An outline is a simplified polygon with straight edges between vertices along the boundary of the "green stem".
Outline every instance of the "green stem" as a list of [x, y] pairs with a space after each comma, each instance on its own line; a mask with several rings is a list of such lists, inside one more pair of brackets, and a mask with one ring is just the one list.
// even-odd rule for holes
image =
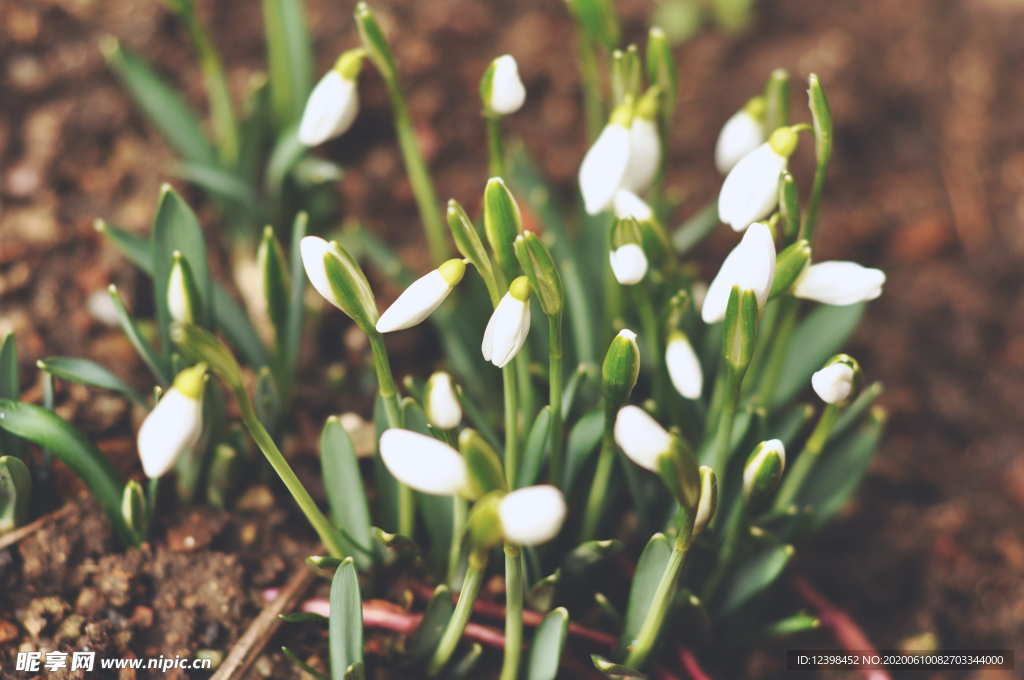
[[653, 301], [653, 287], [643, 285], [637, 286], [636, 295], [641, 321], [642, 333], [645, 344], [646, 353], [652, 360], [651, 366], [653, 373], [653, 394], [659, 415], [664, 416], [665, 410], [670, 404], [667, 376], [663, 363], [664, 351], [661, 331]]
[[712, 442], [710, 455], [708, 459], [712, 468], [717, 474], [721, 484], [724, 477], [732, 442], [732, 431], [740, 395], [740, 388], [742, 373], [725, 362], [721, 369], [724, 373], [722, 387], [722, 400]]
[[552, 484], [560, 487], [564, 470], [564, 459], [562, 409], [563, 377], [563, 335], [562, 314], [548, 316], [549, 360], [549, 403], [551, 411], [550, 420], [551, 433], [549, 479]]
[[454, 587], [456, 581], [457, 581], [462, 552], [462, 539], [465, 529], [467, 514], [467, 500], [458, 496], [453, 496], [452, 535], [449, 553], [448, 574], [448, 583]]
[[593, 540], [597, 532], [607, 497], [608, 488], [615, 457], [615, 445], [613, 435], [614, 412], [609, 409], [606, 414], [599, 457], [593, 481], [591, 485], [586, 505], [581, 533], [580, 542]]
[[768, 407], [772, 403], [789, 347], [789, 340], [796, 326], [799, 304], [796, 298], [790, 296], [779, 299], [772, 330], [774, 337], [767, 343], [767, 353], [764, 358], [763, 365], [763, 370], [760, 376], [756, 392], [753, 398], [754, 403]]
[[580, 27], [578, 33], [580, 56], [581, 77], [583, 88], [584, 108], [588, 143], [596, 139], [604, 124], [601, 81], [597, 61], [596, 51], [592, 41], [584, 34], [584, 29]]
[[492, 177], [505, 177], [505, 157], [504, 146], [501, 133], [500, 117], [492, 115], [485, 115], [489, 157], [489, 172]]
[[155, 512], [157, 505], [159, 493], [160, 477], [153, 477], [148, 479], [147, 488], [149, 518], [152, 518]]
[[835, 404], [828, 404], [822, 413], [819, 420], [791, 469], [785, 476], [777, 494], [774, 506], [775, 510], [784, 510], [792, 503], [814, 465], [819, 458], [834, 428], [840, 412], [840, 407]]
[[722, 547], [713, 569], [704, 587], [702, 600], [706, 603], [710, 602], [727, 570], [733, 560], [747, 513], [745, 501], [741, 501], [734, 505], [728, 517], [723, 530]]
[[635, 638], [629, 646], [629, 651], [624, 663], [628, 668], [642, 668], [653, 649], [674, 599], [679, 576], [684, 563], [689, 544], [690, 532], [681, 528], [672, 548], [668, 561], [654, 592], [651, 606]]
[[504, 657], [500, 676], [500, 680], [516, 680], [519, 671], [523, 640], [523, 605], [524, 593], [523, 560], [520, 547], [506, 543], [504, 548], [506, 572], [506, 608]]
[[[375, 371], [377, 376], [379, 393], [384, 405], [389, 428], [403, 427], [398, 392], [391, 369], [385, 345], [381, 334], [372, 330], [367, 333], [371, 347]], [[415, 529], [415, 508], [412, 490], [404, 484], [398, 483], [398, 533], [411, 538]]]
[[536, 416], [536, 396], [530, 370], [531, 359], [528, 342], [520, 350], [514, 360], [517, 380], [518, 409], [518, 416], [526, 425]]
[[516, 372], [514, 362], [502, 367], [502, 376], [504, 399], [504, 415], [505, 437], [504, 455], [506, 479], [511, 487], [516, 483], [519, 464], [518, 437], [517, 419], [518, 415]]
[[428, 667], [428, 675], [435, 676], [445, 665], [456, 648], [471, 615], [474, 602], [477, 598], [487, 563], [487, 552], [475, 552], [470, 555], [468, 567], [456, 606], [448, 622]]

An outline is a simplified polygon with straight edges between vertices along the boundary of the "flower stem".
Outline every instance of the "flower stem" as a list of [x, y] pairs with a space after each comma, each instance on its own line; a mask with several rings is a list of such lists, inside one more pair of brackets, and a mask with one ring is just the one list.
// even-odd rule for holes
[[504, 457], [506, 478], [510, 487], [514, 487], [517, 477], [519, 462], [517, 416], [518, 418], [516, 371], [514, 363], [510, 363], [502, 367], [502, 375], [504, 398], [504, 416], [505, 436]]
[[829, 404], [824, 408], [819, 420], [789, 472], [784, 478], [776, 497], [774, 509], [780, 511], [786, 509], [793, 501], [823, 450], [826, 443], [834, 427], [841, 408], [835, 404]]
[[732, 445], [732, 431], [739, 400], [742, 373], [724, 361], [722, 368], [721, 399], [719, 404], [720, 410], [715, 421], [712, 421], [714, 432], [710, 452], [707, 460], [718, 476], [720, 482], [724, 478], [725, 470]]
[[636, 290], [643, 335], [645, 339], [645, 351], [653, 360], [652, 366], [653, 374], [653, 395], [660, 415], [665, 415], [665, 409], [670, 405], [667, 377], [663, 363], [664, 350], [661, 331], [653, 301], [653, 287], [643, 286], [638, 286]]
[[[394, 380], [382, 335], [375, 331], [369, 331], [368, 336], [372, 351], [374, 366], [377, 377], [380, 397], [384, 405], [389, 427], [393, 428], [402, 427], [401, 411], [397, 387]], [[415, 527], [415, 510], [412, 490], [406, 485], [399, 483], [398, 504], [398, 531], [401, 535], [412, 537]]]
[[549, 479], [552, 484], [560, 487], [564, 470], [564, 451], [562, 435], [563, 352], [563, 333], [562, 314], [548, 316], [549, 360], [549, 403], [551, 411], [550, 420], [551, 433]]
[[519, 670], [523, 639], [523, 607], [524, 589], [522, 552], [518, 546], [506, 543], [504, 547], [506, 572], [506, 593], [505, 648], [500, 680], [516, 680]]
[[710, 602], [717, 590], [726, 571], [733, 560], [747, 515], [746, 503], [742, 501], [733, 506], [726, 520], [722, 535], [722, 546], [714, 567], [705, 583], [701, 599], [706, 603]]
[[615, 446], [613, 434], [614, 413], [606, 412], [599, 457], [593, 481], [591, 485], [584, 513], [580, 542], [590, 541], [594, 539], [598, 530], [607, 495], [610, 478], [615, 458]]
[[432, 676], [437, 674], [449, 660], [459, 641], [473, 611], [473, 605], [477, 597], [486, 567], [487, 559], [486, 552], [475, 552], [470, 555], [468, 567], [456, 606], [448, 622], [428, 667], [428, 675]]
[[501, 134], [501, 117], [493, 115], [485, 115], [489, 157], [489, 172], [492, 177], [505, 177], [505, 160], [504, 145]]
[[448, 583], [454, 587], [458, 575], [462, 552], [462, 538], [465, 528], [467, 513], [467, 502], [464, 498], [457, 496], [452, 496], [453, 505], [452, 524], [452, 535], [449, 553], [448, 574]]
[[778, 301], [773, 328], [774, 337], [766, 344], [767, 352], [764, 358], [763, 370], [760, 375], [754, 402], [767, 407], [771, 405], [778, 383], [790, 344], [789, 340], [796, 326], [799, 301], [792, 297], [784, 297]]

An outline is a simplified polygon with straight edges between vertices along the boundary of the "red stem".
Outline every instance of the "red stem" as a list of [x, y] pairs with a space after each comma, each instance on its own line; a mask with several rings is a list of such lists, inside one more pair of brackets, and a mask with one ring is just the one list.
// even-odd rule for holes
[[703, 670], [695, 653], [690, 648], [682, 647], [678, 649], [678, 658], [682, 666], [687, 672], [692, 680], [712, 680], [710, 676]]

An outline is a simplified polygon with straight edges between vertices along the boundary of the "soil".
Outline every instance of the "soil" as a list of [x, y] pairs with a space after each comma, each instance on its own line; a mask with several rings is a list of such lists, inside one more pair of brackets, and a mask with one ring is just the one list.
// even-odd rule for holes
[[[714, 198], [720, 180], [710, 162], [716, 130], [777, 65], [795, 74], [794, 112], [803, 117], [799, 82], [813, 70], [826, 85], [836, 123], [836, 144], [815, 259], [850, 258], [886, 270], [889, 282], [849, 349], [873, 378], [884, 380], [892, 427], [861, 492], [844, 516], [800, 555], [799, 565], [832, 600], [848, 610], [880, 648], [895, 648], [928, 631], [940, 648], [1014, 648], [1024, 660], [1024, 463], [1020, 403], [1024, 402], [1024, 228], [1024, 84], [1024, 7], [1011, 0], [878, 0], [871, 2], [760, 2], [760, 17], [747, 36], [708, 31], [679, 49], [681, 88], [669, 179], [684, 197], [680, 218]], [[140, 389], [146, 380], [125, 339], [91, 312], [107, 283], [117, 283], [132, 301], [148, 296], [140, 276], [96, 236], [91, 222], [98, 215], [131, 229], [145, 231], [173, 158], [105, 69], [95, 44], [103, 33], [118, 36], [153, 61], [202, 105], [201, 80], [183, 33], [158, 2], [115, 3], [92, 0], [9, 0], [0, 6], [3, 111], [0, 115], [0, 328], [17, 332], [27, 396], [38, 399], [34, 360], [49, 355], [86, 356], [116, 367]], [[185, 513], [166, 517], [155, 546], [117, 554], [104, 521], [87, 508], [0, 554], [0, 634], [15, 622], [17, 639], [0, 642], [0, 665], [26, 640], [84, 640], [112, 651], [227, 649], [261, 605], [260, 589], [282, 583], [312, 542], [290, 537], [286, 510], [263, 513], [252, 544], [242, 542], [247, 513], [216, 513], [191, 520], [211, 529], [209, 543], [187, 554], [173, 550], [170, 531], [191, 521]], [[475, 208], [486, 174], [475, 82], [489, 59], [503, 51], [517, 55], [530, 94], [525, 109], [508, 122], [567, 196], [583, 149], [571, 27], [561, 3], [529, 0], [498, 4], [466, 0], [414, 3], [376, 1], [387, 30], [403, 34], [397, 50], [411, 106], [440, 191]], [[340, 187], [347, 209], [396, 244], [411, 267], [424, 264], [414, 206], [395, 146], [382, 85], [374, 76], [362, 87], [365, 111], [352, 131], [324, 151], [349, 169]], [[136, 473], [129, 436], [136, 417], [118, 398], [63, 385], [59, 410], [99, 441], [123, 471]], [[202, 2], [238, 93], [263, 64], [260, 19], [250, 2]], [[321, 68], [355, 40], [350, 13], [336, 2], [308, 1]], [[336, 342], [304, 352], [309, 384], [320, 384], [323, 364], [336, 359]], [[723, 228], [699, 254], [704, 273], [712, 274], [733, 237]], [[640, 39], [649, 2], [619, 1], [628, 35]], [[299, 458], [311, 456], [313, 427], [302, 427], [295, 451]], [[273, 654], [255, 677], [289, 677]], [[797, 177], [808, 177], [809, 151], [803, 148], [796, 158]], [[395, 351], [414, 348], [412, 334]]]

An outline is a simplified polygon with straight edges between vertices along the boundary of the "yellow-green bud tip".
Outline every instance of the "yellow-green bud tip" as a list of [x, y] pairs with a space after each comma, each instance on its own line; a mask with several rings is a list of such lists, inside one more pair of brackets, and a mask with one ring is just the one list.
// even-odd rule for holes
[[518, 276], [511, 284], [508, 291], [511, 296], [523, 302], [527, 301], [531, 293], [531, 284], [526, 276]]
[[200, 399], [203, 391], [207, 367], [205, 363], [201, 363], [196, 365], [182, 370], [176, 377], [173, 384], [173, 388], [190, 398], [196, 400]]
[[459, 283], [464, 275], [466, 267], [466, 261], [459, 258], [454, 258], [446, 261], [439, 266], [438, 270], [449, 286], [453, 287]]
[[767, 106], [764, 97], [760, 95], [752, 97], [745, 105], [744, 109], [746, 113], [758, 120], [763, 121]]
[[354, 48], [341, 54], [335, 64], [334, 69], [343, 79], [352, 81], [356, 79], [361, 71], [362, 65], [366, 52], [363, 48]]
[[794, 152], [799, 140], [798, 135], [799, 130], [798, 126], [787, 126], [776, 129], [771, 135], [768, 142], [774, 152], [780, 156], [788, 158]]

